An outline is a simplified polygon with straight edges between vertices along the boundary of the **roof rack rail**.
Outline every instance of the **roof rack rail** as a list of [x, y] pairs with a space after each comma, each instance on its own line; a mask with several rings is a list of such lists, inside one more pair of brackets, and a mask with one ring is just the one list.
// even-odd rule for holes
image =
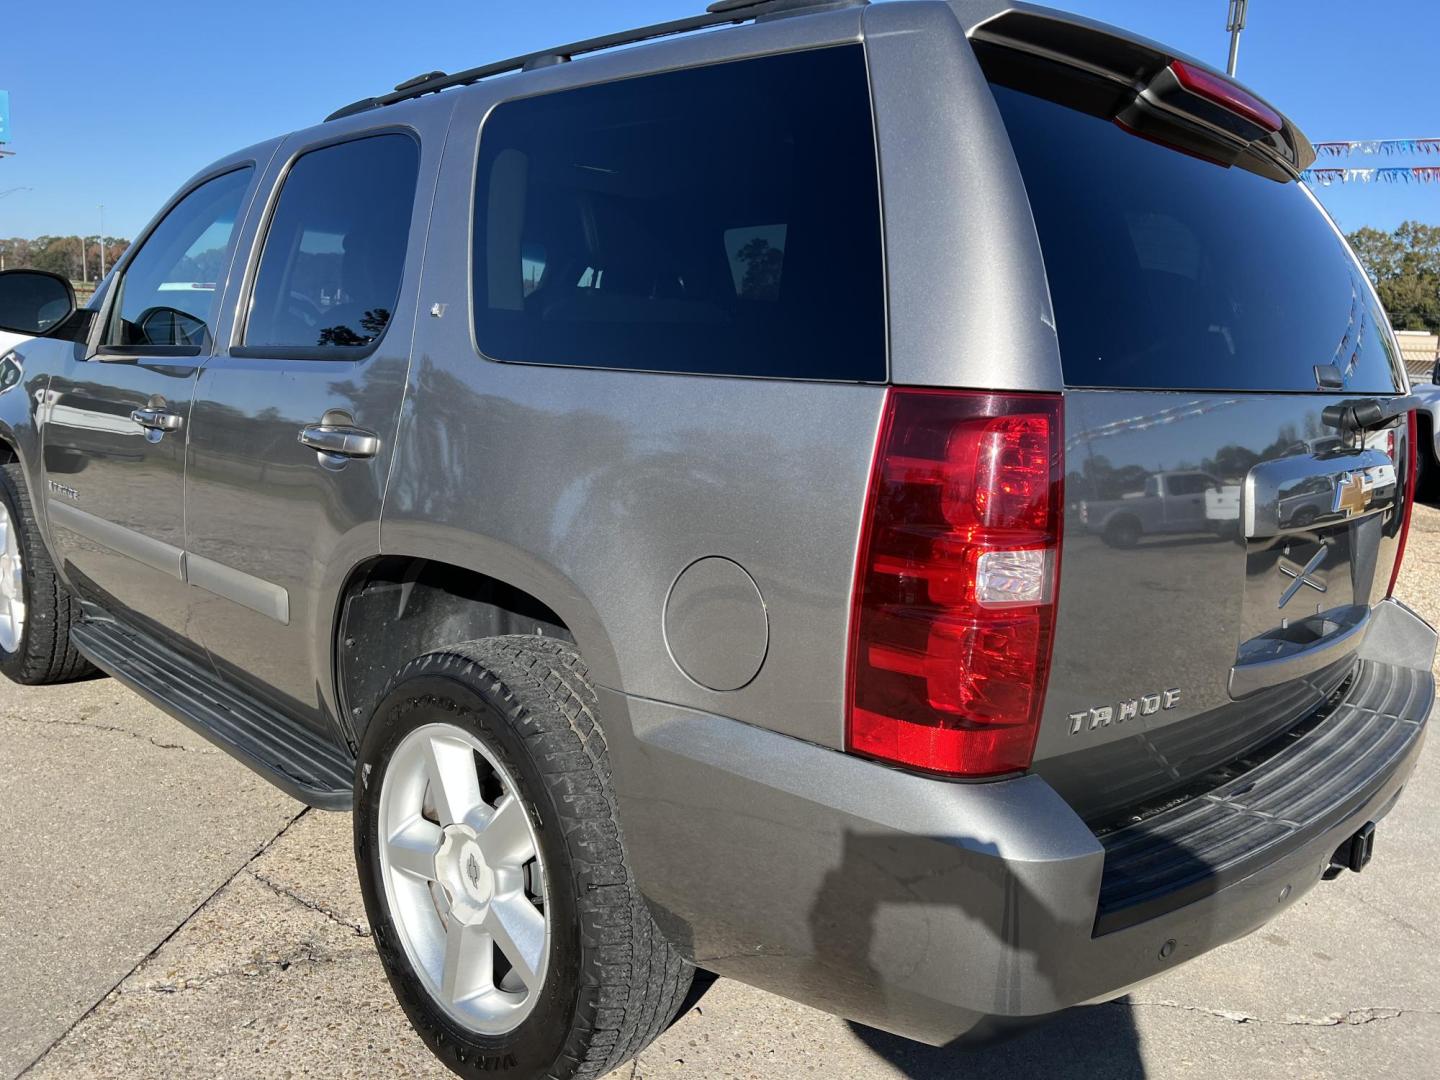
[[472, 68], [452, 74], [435, 71], [416, 76], [400, 83], [389, 93], [356, 101], [337, 110], [325, 118], [327, 122], [462, 85], [467, 85], [498, 74], [534, 69], [568, 61], [576, 56], [712, 27], [760, 20], [768, 17], [821, 9], [863, 6], [870, 0], [714, 0], [702, 14], [576, 42]]

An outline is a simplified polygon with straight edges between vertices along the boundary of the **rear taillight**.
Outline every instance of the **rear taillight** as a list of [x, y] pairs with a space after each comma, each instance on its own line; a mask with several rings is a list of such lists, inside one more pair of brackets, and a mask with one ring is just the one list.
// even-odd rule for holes
[[1418, 438], [1417, 415], [1412, 409], [1407, 415], [1406, 461], [1403, 477], [1405, 486], [1403, 497], [1403, 517], [1400, 528], [1394, 565], [1386, 596], [1393, 595], [1404, 557], [1417, 485], [1417, 442]]
[[1183, 61], [1175, 60], [1168, 65], [1177, 82], [1186, 90], [1273, 133], [1282, 131], [1284, 124], [1283, 118], [1264, 102], [1230, 80]]
[[1061, 397], [892, 388], [887, 397], [868, 496], [851, 616], [847, 741], [850, 750], [905, 766], [948, 775], [988, 776], [1026, 769], [1030, 764], [1048, 677], [1058, 584], [1062, 505]]

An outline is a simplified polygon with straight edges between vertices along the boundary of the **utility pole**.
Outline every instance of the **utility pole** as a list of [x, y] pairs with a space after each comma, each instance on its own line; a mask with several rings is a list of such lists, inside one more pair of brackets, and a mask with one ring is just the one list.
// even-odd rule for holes
[[104, 209], [103, 204], [99, 204], [100, 220], [100, 232], [99, 243], [100, 247], [99, 258], [100, 259], [98, 280], [103, 280], [106, 272], [105, 263], [104, 218]]
[[1227, 67], [1227, 74], [1233, 78], [1236, 73], [1241, 30], [1245, 27], [1248, 0], [1229, 0], [1229, 7], [1227, 19], [1227, 30], [1231, 34]]

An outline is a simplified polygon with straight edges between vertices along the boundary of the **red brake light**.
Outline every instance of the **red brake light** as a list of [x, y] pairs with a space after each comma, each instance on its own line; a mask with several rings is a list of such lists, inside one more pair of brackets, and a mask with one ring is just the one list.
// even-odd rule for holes
[[1029, 767], [1044, 697], [1054, 626], [1061, 518], [1061, 397], [1054, 395], [1003, 395], [972, 392], [893, 389], [887, 398], [869, 492], [852, 610], [847, 713], [847, 748], [898, 764], [949, 775], [986, 776]]
[[1412, 410], [1407, 415], [1406, 465], [1404, 474], [1405, 490], [1403, 498], [1403, 518], [1401, 523], [1395, 560], [1386, 596], [1393, 595], [1404, 557], [1416, 491], [1417, 471], [1417, 444], [1418, 436], [1416, 411]]
[[1173, 60], [1168, 66], [1184, 89], [1250, 121], [1271, 132], [1280, 132], [1284, 125], [1283, 118], [1265, 103], [1230, 80], [1180, 60]]

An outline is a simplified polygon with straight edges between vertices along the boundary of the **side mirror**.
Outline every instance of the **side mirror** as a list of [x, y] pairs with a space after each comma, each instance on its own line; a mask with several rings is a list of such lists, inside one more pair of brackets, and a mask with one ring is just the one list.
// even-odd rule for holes
[[36, 270], [21, 269], [0, 272], [0, 329], [38, 337], [64, 326], [76, 312], [76, 302], [73, 289], [68, 280], [56, 274]]

